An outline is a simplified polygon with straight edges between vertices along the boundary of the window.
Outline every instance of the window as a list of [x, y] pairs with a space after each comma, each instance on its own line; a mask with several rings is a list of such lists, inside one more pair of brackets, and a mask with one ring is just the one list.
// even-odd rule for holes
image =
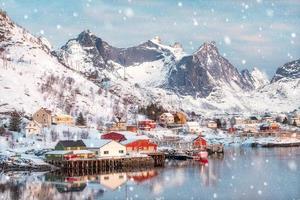
[[104, 151], [104, 154], [109, 154], [109, 151]]
[[124, 150], [119, 150], [119, 153], [122, 154], [124, 153]]
[[105, 180], [109, 180], [109, 176], [105, 176], [104, 179]]

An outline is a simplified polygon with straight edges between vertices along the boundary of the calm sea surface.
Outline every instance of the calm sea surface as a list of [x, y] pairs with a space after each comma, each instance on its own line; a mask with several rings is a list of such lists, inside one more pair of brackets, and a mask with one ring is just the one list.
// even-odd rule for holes
[[115, 173], [98, 175], [70, 176], [45, 173], [9, 173], [9, 176], [2, 174], [0, 185], [0, 199], [39, 199], [43, 200], [58, 199], [68, 200], [75, 199], [280, 199], [284, 200], [289, 199], [300, 199], [300, 148], [227, 148], [224, 157], [214, 158], [209, 158], [208, 165], [204, 166], [197, 163], [191, 164], [183, 161], [179, 162], [168, 162], [165, 168], [161, 169], [143, 170], [132, 172]]

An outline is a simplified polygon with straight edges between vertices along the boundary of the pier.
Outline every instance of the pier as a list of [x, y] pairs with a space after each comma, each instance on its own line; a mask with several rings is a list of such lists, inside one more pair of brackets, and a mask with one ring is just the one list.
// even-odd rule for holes
[[160, 167], [164, 166], [165, 156], [163, 153], [156, 152], [158, 153], [149, 153], [144, 156], [136, 157], [124, 157], [100, 158], [82, 159], [78, 159], [64, 160], [66, 159], [58, 160], [47, 160], [48, 163], [65, 170], [71, 169], [80, 170], [78, 171], [85, 170], [89, 170], [98, 172], [101, 171], [113, 171], [121, 169], [141, 168], [146, 167]]

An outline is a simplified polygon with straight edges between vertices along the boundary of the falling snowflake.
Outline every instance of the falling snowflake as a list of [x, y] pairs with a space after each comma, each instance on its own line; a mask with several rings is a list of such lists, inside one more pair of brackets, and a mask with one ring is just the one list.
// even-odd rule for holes
[[254, 186], [252, 185], [251, 184], [250, 189], [254, 189]]
[[178, 5], [180, 7], [182, 7], [183, 3], [182, 5], [182, 2], [178, 2], [177, 6]]
[[215, 192], [213, 195], [213, 199], [214, 197], [216, 199], [218, 196]]
[[263, 1], [261, 0], [256, 0], [257, 3], [261, 3]]
[[[245, 65], [246, 64], [246, 60], [242, 60], [242, 64]], [[252, 163], [251, 164], [252, 166]], [[254, 165], [254, 164], [253, 163], [253, 165]]]
[[194, 18], [193, 19], [193, 24], [194, 26], [198, 26], [199, 25], [197, 20]]
[[24, 16], [25, 21], [27, 18], [28, 20], [28, 15], [26, 13]]
[[56, 26], [56, 27], [58, 30], [61, 29], [61, 25], [59, 24], [57, 25]]
[[78, 17], [78, 13], [77, 12], [73, 12], [73, 17]]
[[225, 44], [230, 45], [231, 44], [231, 40], [229, 36], [224, 36], [224, 40]]
[[258, 194], [261, 195], [262, 193], [262, 191], [260, 190], [258, 190]]
[[35, 8], [34, 11], [34, 13], [37, 13], [38, 11], [39, 10]]
[[126, 16], [126, 17], [130, 18], [134, 16], [134, 11], [130, 8], [125, 9], [125, 12], [124, 12]]
[[40, 34], [44, 35], [44, 30], [40, 30]]
[[291, 37], [294, 38], [296, 37], [296, 33], [291, 33]]
[[264, 182], [264, 186], [267, 186], [269, 184], [266, 182]]

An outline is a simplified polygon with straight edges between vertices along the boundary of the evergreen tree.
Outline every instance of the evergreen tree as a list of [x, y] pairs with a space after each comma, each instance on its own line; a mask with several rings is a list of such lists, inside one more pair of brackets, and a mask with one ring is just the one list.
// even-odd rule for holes
[[86, 120], [83, 116], [82, 112], [80, 112], [80, 113], [76, 120], [76, 125], [85, 126], [86, 124]]
[[293, 126], [297, 126], [296, 120], [293, 121]]
[[9, 124], [9, 129], [10, 131], [14, 131], [19, 132], [20, 130], [21, 121], [21, 117], [19, 113], [15, 111], [11, 113], [11, 116]]
[[217, 124], [217, 128], [221, 128], [222, 124], [221, 125], [221, 120], [220, 119], [216, 119], [216, 121], [215, 121]]
[[288, 120], [287, 117], [285, 117], [282, 123], [284, 124], [288, 124]]

